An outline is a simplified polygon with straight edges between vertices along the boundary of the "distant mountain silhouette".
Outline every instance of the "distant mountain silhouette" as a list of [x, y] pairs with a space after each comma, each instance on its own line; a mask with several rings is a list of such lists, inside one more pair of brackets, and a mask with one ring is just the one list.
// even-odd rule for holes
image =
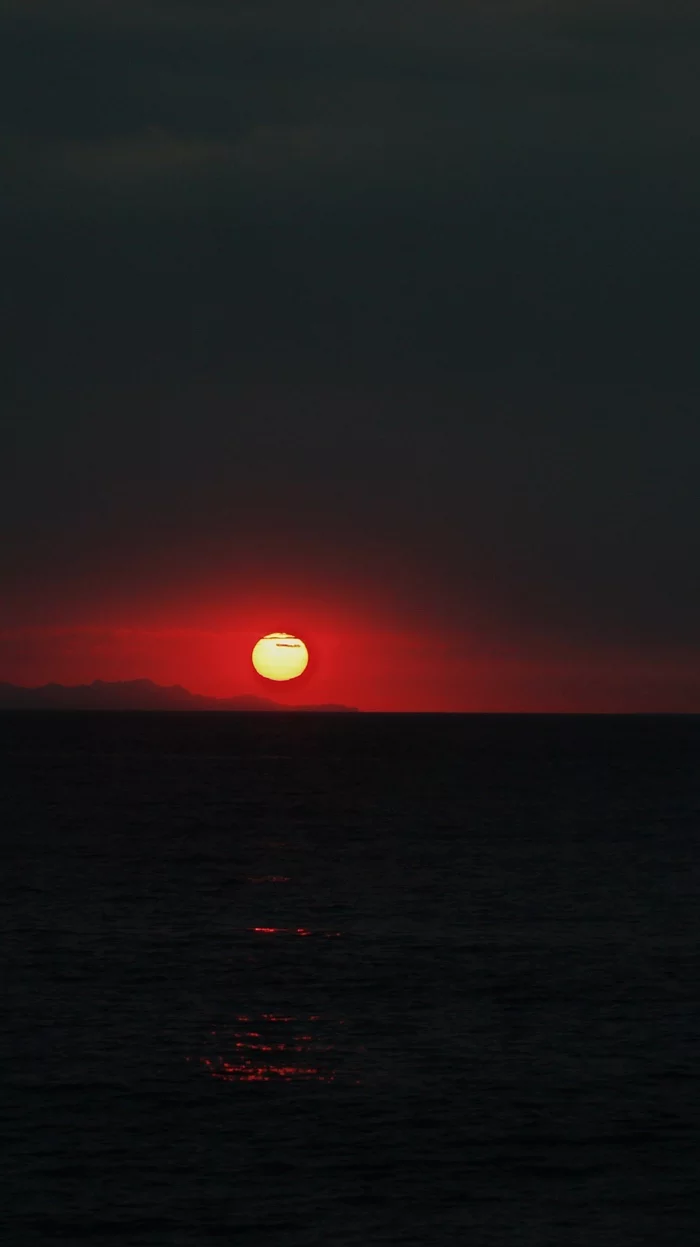
[[277, 711], [350, 712], [358, 708], [332, 704], [287, 706], [266, 698], [245, 695], [229, 698], [214, 698], [192, 693], [180, 685], [160, 686], [147, 679], [108, 683], [98, 680], [88, 685], [68, 686], [52, 683], [36, 688], [27, 688], [0, 681], [0, 709], [115, 710], [273, 712]]

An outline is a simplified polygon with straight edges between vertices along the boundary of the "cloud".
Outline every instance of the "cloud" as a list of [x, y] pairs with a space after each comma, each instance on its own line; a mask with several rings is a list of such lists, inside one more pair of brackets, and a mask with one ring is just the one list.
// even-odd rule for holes
[[18, 211], [44, 203], [53, 177], [59, 202], [77, 203], [73, 191], [60, 189], [62, 178], [100, 185], [122, 182], [145, 199], [166, 179], [170, 193], [216, 178], [220, 195], [249, 189], [314, 187], [323, 199], [326, 179], [352, 181], [354, 191], [385, 185], [436, 187], [439, 194], [471, 187], [474, 179], [487, 184], [508, 169], [535, 177], [552, 161], [579, 162], [582, 178], [622, 163], [689, 161], [700, 129], [700, 17], [681, 5], [508, 2], [463, 4], [452, 0], [362, 4], [215, 3], [49, 3], [9, 0], [0, 19], [0, 42], [6, 59], [0, 79], [8, 119], [4, 149], [8, 170], [19, 186]]
[[170, 134], [157, 127], [151, 127], [140, 134], [106, 139], [99, 141], [70, 141], [52, 146], [44, 151], [44, 168], [46, 172], [65, 175], [89, 182], [131, 184], [176, 178], [189, 178], [226, 164], [231, 158], [231, 147], [225, 143]]

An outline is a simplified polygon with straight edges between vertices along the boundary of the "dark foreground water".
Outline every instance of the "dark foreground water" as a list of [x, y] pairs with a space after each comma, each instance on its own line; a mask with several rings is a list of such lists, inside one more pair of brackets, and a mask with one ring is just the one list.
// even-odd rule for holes
[[2, 858], [1, 902], [10, 959], [2, 996], [5, 1244], [183, 1247], [371, 1247], [375, 1244], [696, 1247], [700, 1239], [700, 720], [258, 715], [30, 715], [0, 715]]

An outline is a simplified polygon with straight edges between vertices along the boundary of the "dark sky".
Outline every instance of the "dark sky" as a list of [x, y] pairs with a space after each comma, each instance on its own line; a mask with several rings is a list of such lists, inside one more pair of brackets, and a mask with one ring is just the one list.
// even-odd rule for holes
[[6, 361], [2, 379], [0, 677], [20, 682], [149, 676], [223, 694], [248, 690], [248, 640], [260, 631], [305, 629], [323, 655], [317, 697], [391, 708], [700, 709], [699, 477], [700, 461], [700, 7], [671, 0], [349, 3], [4, 0], [0, 20], [2, 312]]

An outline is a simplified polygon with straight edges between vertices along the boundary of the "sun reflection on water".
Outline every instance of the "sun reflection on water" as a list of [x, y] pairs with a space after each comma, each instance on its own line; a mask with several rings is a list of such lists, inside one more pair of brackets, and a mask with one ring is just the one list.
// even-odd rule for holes
[[[211, 1047], [218, 1050], [197, 1058], [197, 1063], [207, 1075], [220, 1082], [287, 1082], [308, 1081], [328, 1083], [335, 1081], [339, 1074], [337, 1045], [331, 1042], [327, 1033], [320, 1033], [319, 1026], [322, 1020], [319, 1014], [294, 1015], [270, 1013], [237, 1015], [234, 1027], [210, 1032]], [[336, 1019], [333, 1026], [346, 1026], [346, 1019]], [[356, 1083], [361, 1081], [353, 1076], [350, 1080]], [[328, 1031], [327, 1023], [322, 1029]]]
[[318, 938], [341, 938], [341, 932], [332, 930], [319, 930], [315, 931], [304, 927], [295, 927], [255, 926], [247, 929], [253, 933], [262, 934], [287, 934], [302, 937], [314, 936]]

